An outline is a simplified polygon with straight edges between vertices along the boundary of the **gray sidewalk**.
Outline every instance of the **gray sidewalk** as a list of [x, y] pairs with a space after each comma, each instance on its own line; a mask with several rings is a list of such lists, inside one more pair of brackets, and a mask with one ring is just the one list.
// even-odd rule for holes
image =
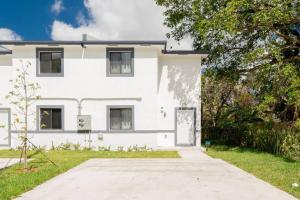
[[92, 159], [50, 180], [30, 191], [22, 195], [18, 200], [69, 200], [84, 199], [95, 200], [103, 199], [112, 200], [117, 199], [124, 200], [128, 199], [158, 200], [156, 199], [169, 200], [180, 200], [184, 199], [191, 200], [242, 200], [282, 200], [297, 199], [290, 195], [251, 175], [221, 160], [211, 158], [198, 149], [188, 148], [181, 148], [179, 153], [183, 157], [180, 159]]
[[2, 169], [10, 166], [19, 162], [19, 159], [17, 158], [0, 158], [0, 169]]

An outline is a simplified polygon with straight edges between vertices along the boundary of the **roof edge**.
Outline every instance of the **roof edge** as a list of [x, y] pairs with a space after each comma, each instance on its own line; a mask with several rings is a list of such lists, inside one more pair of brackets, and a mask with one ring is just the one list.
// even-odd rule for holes
[[[0, 40], [0, 46], [1, 48], [2, 46], [1, 45], [17, 45], [15, 46], [22, 45], [82, 45], [80, 46], [87, 45], [143, 45], [147, 46], [148, 45], [159, 45], [164, 46], [162, 52], [162, 54], [172, 54], [185, 55], [200, 54], [204, 54], [206, 55], [210, 53], [206, 50], [168, 50], [166, 49], [167, 45], [167, 41], [165, 40], [110, 40], [112, 41], [106, 40], [90, 40], [84, 41], [76, 40], [78, 41], [69, 40], [71, 41], [66, 40], [62, 41], [55, 40], [51, 41], [24, 41], [20, 40], [16, 41], [10, 40]], [[0, 54], [11, 54], [12, 52], [11, 50], [4, 48], [7, 49], [1, 52], [0, 50]]]
[[167, 43], [167, 41], [163, 40], [148, 40], [150, 41], [144, 40], [119, 40], [108, 41], [94, 40], [90, 40], [88, 41], [0, 41], [0, 45], [79, 45], [83, 44], [88, 45], [133, 45], [166, 45]]
[[182, 55], [193, 55], [197, 54], [195, 55], [204, 54], [209, 54], [209, 52], [205, 50], [162, 50], [162, 53], [165, 54], [171, 54], [175, 55], [173, 54]]
[[12, 54], [12, 50], [6, 48], [2, 46], [0, 46], [0, 55]]

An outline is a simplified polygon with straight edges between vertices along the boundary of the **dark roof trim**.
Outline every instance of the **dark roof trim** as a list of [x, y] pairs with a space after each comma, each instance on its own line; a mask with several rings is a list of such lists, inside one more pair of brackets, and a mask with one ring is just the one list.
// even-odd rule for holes
[[167, 41], [141, 41], [135, 40], [129, 41], [102, 41], [96, 40], [94, 41], [0, 41], [0, 45], [83, 45], [81, 44], [86, 45], [166, 45], [167, 43]]
[[2, 46], [0, 46], [0, 55], [12, 54], [12, 50], [10, 50]]
[[[47, 45], [51, 46], [60, 45], [80, 45], [85, 48], [85, 45], [141, 45], [145, 46], [152, 45], [160, 45], [164, 46], [164, 47], [162, 51], [163, 54], [176, 54], [180, 55], [201, 54], [208, 54], [209, 52], [205, 50], [195, 51], [197, 50], [166, 50], [167, 42], [166, 40], [148, 40], [150, 41], [144, 40], [119, 40], [109, 41], [93, 40], [95, 41], [89, 40], [91, 41], [0, 41], [0, 45]], [[1, 46], [0, 47], [0, 54], [10, 54], [13, 52]], [[4, 51], [3, 48], [7, 50], [8, 51]]]
[[199, 51], [195, 50], [163, 50], [162, 53], [165, 54], [171, 54], [184, 55], [199, 54], [207, 54], [210, 52], [203, 50]]

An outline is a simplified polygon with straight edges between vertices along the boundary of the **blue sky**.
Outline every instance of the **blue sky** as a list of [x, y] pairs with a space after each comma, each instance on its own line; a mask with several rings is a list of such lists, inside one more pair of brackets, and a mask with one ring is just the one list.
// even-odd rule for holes
[[87, 11], [83, 5], [83, 1], [79, 0], [64, 0], [63, 3], [64, 10], [60, 14], [56, 14], [50, 10], [55, 1], [53, 0], [10, 0], [1, 3], [0, 10], [0, 27], [11, 29], [19, 35], [26, 40], [51, 40], [51, 26], [54, 20], [61, 20], [65, 22], [74, 26], [78, 26], [75, 15], [80, 12], [86, 15]]
[[[155, 0], [8, 0], [0, 3], [0, 40], [81, 40], [83, 34], [88, 34], [100, 40], [166, 40], [166, 33], [170, 31], [163, 24], [164, 21], [163, 8], [156, 5]], [[178, 43], [171, 39], [169, 42], [174, 49], [191, 49], [192, 45], [191, 39], [185, 39]]]

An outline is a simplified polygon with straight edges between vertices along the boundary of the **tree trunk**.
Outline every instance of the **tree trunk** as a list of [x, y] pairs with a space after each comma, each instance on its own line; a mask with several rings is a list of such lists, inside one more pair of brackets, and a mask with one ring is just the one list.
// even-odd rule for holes
[[27, 117], [28, 113], [28, 105], [27, 90], [26, 84], [24, 85], [25, 97], [25, 118], [24, 122], [25, 120], [24, 135], [24, 169], [27, 169], [27, 136], [28, 130], [27, 126], [28, 124], [27, 120], [28, 116]]

